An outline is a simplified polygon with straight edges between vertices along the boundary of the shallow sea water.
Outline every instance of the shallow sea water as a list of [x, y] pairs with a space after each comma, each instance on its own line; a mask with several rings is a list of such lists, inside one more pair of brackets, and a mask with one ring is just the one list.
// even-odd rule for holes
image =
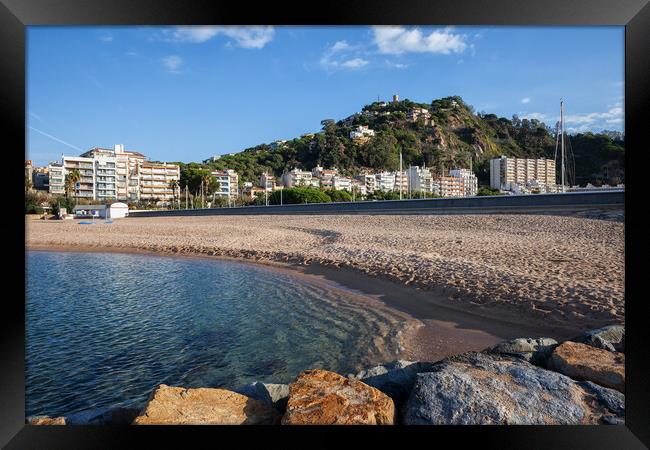
[[351, 292], [310, 280], [302, 275], [257, 265], [210, 259], [169, 257], [134, 254], [28, 251], [26, 257], [26, 415], [63, 415], [91, 408], [125, 406], [142, 406], [152, 389], [159, 384], [188, 387], [218, 387], [233, 388], [252, 381], [288, 383], [305, 368], [323, 368], [345, 374], [397, 356], [402, 318]]

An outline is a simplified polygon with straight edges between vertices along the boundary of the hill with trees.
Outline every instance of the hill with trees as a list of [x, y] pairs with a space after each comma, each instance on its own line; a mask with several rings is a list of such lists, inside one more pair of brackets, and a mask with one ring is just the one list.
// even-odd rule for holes
[[[473, 168], [482, 185], [489, 184], [489, 159], [503, 155], [517, 157], [554, 157], [556, 142], [555, 130], [538, 120], [515, 117], [510, 119], [482, 112], [478, 113], [460, 97], [454, 96], [435, 100], [430, 103], [417, 103], [407, 99], [397, 102], [377, 102], [364, 106], [360, 112], [342, 120], [326, 119], [321, 122], [322, 130], [313, 134], [307, 134], [274, 146], [261, 144], [233, 154], [225, 155], [216, 161], [205, 164], [193, 163], [180, 165], [185, 175], [181, 179], [195, 180], [200, 170], [233, 169], [239, 173], [241, 182], [250, 181], [257, 183], [261, 174], [266, 172], [280, 176], [284, 171], [297, 167], [309, 170], [314, 166], [337, 167], [342, 174], [353, 175], [365, 169], [372, 171], [397, 170], [401, 151], [404, 167], [423, 164], [441, 173], [450, 168]], [[572, 134], [567, 150], [571, 161], [575, 161], [575, 177], [570, 177], [571, 184], [616, 184], [624, 181], [624, 135], [614, 132]], [[359, 125], [367, 125], [376, 134], [365, 142], [354, 142], [349, 133]], [[423, 108], [428, 111], [433, 122], [424, 119], [410, 120], [408, 114], [412, 108]]]

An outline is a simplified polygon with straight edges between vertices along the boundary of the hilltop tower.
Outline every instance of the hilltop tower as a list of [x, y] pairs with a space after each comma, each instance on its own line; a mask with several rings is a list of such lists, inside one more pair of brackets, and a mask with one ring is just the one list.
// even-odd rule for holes
[[398, 94], [394, 94], [392, 98], [393, 103], [395, 103], [399, 102], [399, 96]]

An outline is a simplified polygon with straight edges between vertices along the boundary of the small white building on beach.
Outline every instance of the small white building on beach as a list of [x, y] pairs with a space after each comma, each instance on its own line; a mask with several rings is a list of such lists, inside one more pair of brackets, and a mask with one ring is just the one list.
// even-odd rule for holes
[[105, 219], [123, 218], [128, 216], [128, 204], [117, 202], [109, 205], [77, 205], [74, 209], [74, 216], [78, 218], [85, 217], [97, 217]]

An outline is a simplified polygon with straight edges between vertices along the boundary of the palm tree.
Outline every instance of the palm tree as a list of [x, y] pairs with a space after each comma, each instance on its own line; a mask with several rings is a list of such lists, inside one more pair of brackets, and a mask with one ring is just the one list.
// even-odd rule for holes
[[[170, 181], [169, 182], [169, 187], [173, 192], [173, 202], [176, 203], [177, 197], [177, 191], [179, 187], [179, 184], [177, 180], [172, 180]], [[180, 209], [180, 200], [179, 198], [178, 208]]]
[[66, 196], [70, 197], [72, 191], [75, 187], [77, 183], [81, 180], [81, 176], [80, 172], [76, 169], [75, 169], [65, 176], [65, 184]]
[[201, 177], [201, 181], [203, 189], [202, 201], [202, 205], [204, 208], [205, 200], [205, 195], [209, 195], [209, 191], [214, 180], [212, 175], [210, 174], [206, 174]]

